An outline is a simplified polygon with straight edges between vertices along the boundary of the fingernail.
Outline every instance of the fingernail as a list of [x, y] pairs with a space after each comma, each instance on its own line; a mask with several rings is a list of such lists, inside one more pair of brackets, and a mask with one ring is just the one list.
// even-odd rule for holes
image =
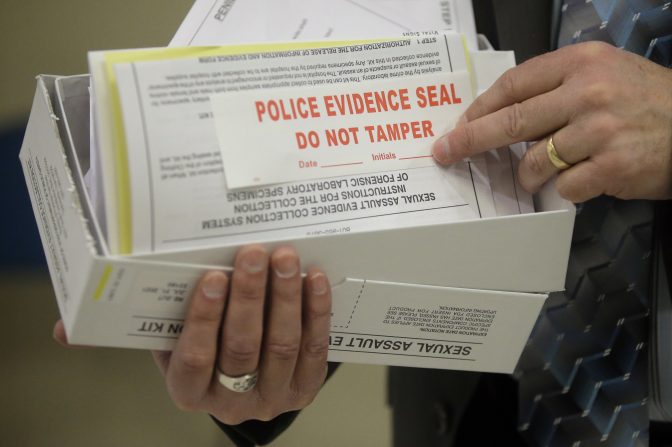
[[260, 272], [267, 267], [267, 263], [266, 254], [262, 250], [258, 249], [249, 252], [245, 254], [241, 262], [241, 266], [247, 273], [251, 274], [255, 274]]
[[275, 260], [274, 265], [274, 270], [277, 276], [281, 278], [285, 279], [293, 277], [297, 274], [298, 270], [296, 259], [294, 256], [287, 254]]
[[217, 299], [221, 299], [225, 296], [226, 290], [226, 277], [224, 273], [220, 272], [209, 272], [204, 280], [202, 287], [202, 292], [204, 296], [210, 299], [216, 300]]
[[328, 285], [327, 280], [325, 274], [319, 273], [314, 275], [310, 278], [311, 280], [312, 293], [315, 295], [325, 295], [328, 289]]
[[450, 162], [451, 158], [450, 149], [450, 145], [448, 141], [448, 137], [449, 136], [445, 135], [433, 143], [432, 154], [434, 158], [438, 163], [442, 164], [446, 164]]

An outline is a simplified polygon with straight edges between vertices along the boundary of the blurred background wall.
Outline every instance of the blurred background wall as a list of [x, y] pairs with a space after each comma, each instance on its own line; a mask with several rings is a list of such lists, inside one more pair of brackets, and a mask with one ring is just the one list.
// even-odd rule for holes
[[[0, 207], [0, 302], [3, 306], [0, 333], [0, 445], [28, 447], [41, 446], [225, 446], [229, 444], [206, 415], [182, 413], [176, 410], [166, 394], [162, 381], [147, 352], [115, 349], [63, 349], [51, 341], [51, 330], [58, 315], [23, 177], [17, 159], [35, 88], [34, 76], [41, 73], [67, 75], [87, 72], [86, 55], [87, 50], [157, 46], [166, 44], [189, 9], [192, 0], [153, 0], [135, 1], [67, 0], [61, 1], [3, 0], [0, 11]], [[274, 446], [318, 445], [323, 446], [389, 446], [389, 414], [384, 401], [385, 373], [382, 367], [345, 365], [326, 386], [316, 401]]]

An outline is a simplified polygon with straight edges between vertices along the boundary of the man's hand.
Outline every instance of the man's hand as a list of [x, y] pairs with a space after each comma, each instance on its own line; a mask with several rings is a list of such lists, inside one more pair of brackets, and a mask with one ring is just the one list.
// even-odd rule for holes
[[[327, 357], [331, 310], [331, 289], [325, 274], [314, 268], [308, 270], [306, 277], [302, 280], [298, 254], [290, 247], [279, 247], [269, 255], [263, 247], [254, 245], [242, 248], [236, 258], [234, 271], [230, 279], [224, 273], [213, 271], [203, 276], [192, 293], [183, 329], [174, 350], [153, 352], [156, 362], [166, 381], [168, 392], [177, 406], [184, 410], [208, 412], [227, 425], [236, 425], [250, 419], [269, 420], [282, 413], [303, 408], [313, 400], [323, 384], [327, 371]], [[257, 385], [247, 392], [234, 392], [221, 385], [218, 380], [219, 372], [235, 377], [255, 372], [259, 373]], [[59, 320], [54, 329], [54, 337], [59, 343], [67, 345], [63, 324]]]
[[[192, 295], [184, 328], [173, 352], [155, 352], [155, 358], [166, 379], [168, 391], [175, 403], [182, 409], [207, 412], [226, 424], [234, 425], [250, 419], [269, 420], [285, 412], [303, 408], [312, 401], [323, 384], [327, 371], [327, 357], [331, 307], [330, 287], [325, 275], [317, 269], [310, 269], [302, 281], [298, 255], [289, 247], [279, 247], [269, 256], [261, 246], [249, 246], [240, 250], [235, 261], [235, 268], [230, 281], [222, 272], [210, 272], [203, 277]], [[252, 390], [242, 393], [232, 392], [218, 382], [218, 371], [234, 377], [258, 371], [258, 382]]]
[[672, 72], [643, 58], [603, 43], [592, 42], [570, 46], [532, 59], [508, 71], [497, 80], [493, 86], [475, 100], [467, 110], [455, 129], [434, 143], [433, 154], [438, 163], [445, 165], [484, 151], [522, 141], [539, 141], [530, 147], [519, 166], [519, 181], [526, 190], [535, 192], [558, 172], [546, 153], [546, 141], [551, 135], [560, 158], [573, 166], [560, 172], [555, 185], [561, 196], [574, 202], [581, 202], [602, 194], [623, 198], [665, 199], [672, 197]]

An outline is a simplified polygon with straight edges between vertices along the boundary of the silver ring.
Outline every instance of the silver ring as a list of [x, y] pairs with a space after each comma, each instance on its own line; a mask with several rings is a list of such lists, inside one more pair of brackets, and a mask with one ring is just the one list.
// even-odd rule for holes
[[256, 385], [258, 377], [258, 371], [235, 377], [229, 376], [217, 369], [218, 379], [219, 383], [226, 388], [232, 391], [240, 393], [250, 391]]

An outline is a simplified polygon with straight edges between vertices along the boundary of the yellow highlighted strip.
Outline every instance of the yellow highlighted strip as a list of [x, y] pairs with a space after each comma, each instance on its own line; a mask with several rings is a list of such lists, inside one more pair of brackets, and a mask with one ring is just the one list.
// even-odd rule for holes
[[102, 296], [113, 269], [112, 266], [109, 265], [105, 267], [98, 285], [96, 289], [93, 297], [95, 301], [99, 301]]
[[472, 98], [476, 99], [477, 93], [476, 76], [475, 71], [473, 68], [470, 56], [470, 52], [466, 38], [463, 34], [461, 38], [465, 56], [467, 68], [469, 74], [471, 87], [472, 91]]
[[113, 122], [113, 141], [116, 178], [116, 192], [118, 216], [118, 241], [117, 254], [131, 254], [133, 250], [132, 223], [132, 199], [128, 161], [128, 154], [118, 86], [114, 69], [115, 64], [124, 63], [154, 61], [213, 56], [225, 56], [260, 53], [337, 47], [386, 41], [395, 39], [379, 39], [375, 40], [342, 41], [334, 42], [298, 42], [236, 45], [217, 47], [196, 47], [149, 49], [110, 52], [105, 55], [105, 69], [110, 97], [110, 112]]

